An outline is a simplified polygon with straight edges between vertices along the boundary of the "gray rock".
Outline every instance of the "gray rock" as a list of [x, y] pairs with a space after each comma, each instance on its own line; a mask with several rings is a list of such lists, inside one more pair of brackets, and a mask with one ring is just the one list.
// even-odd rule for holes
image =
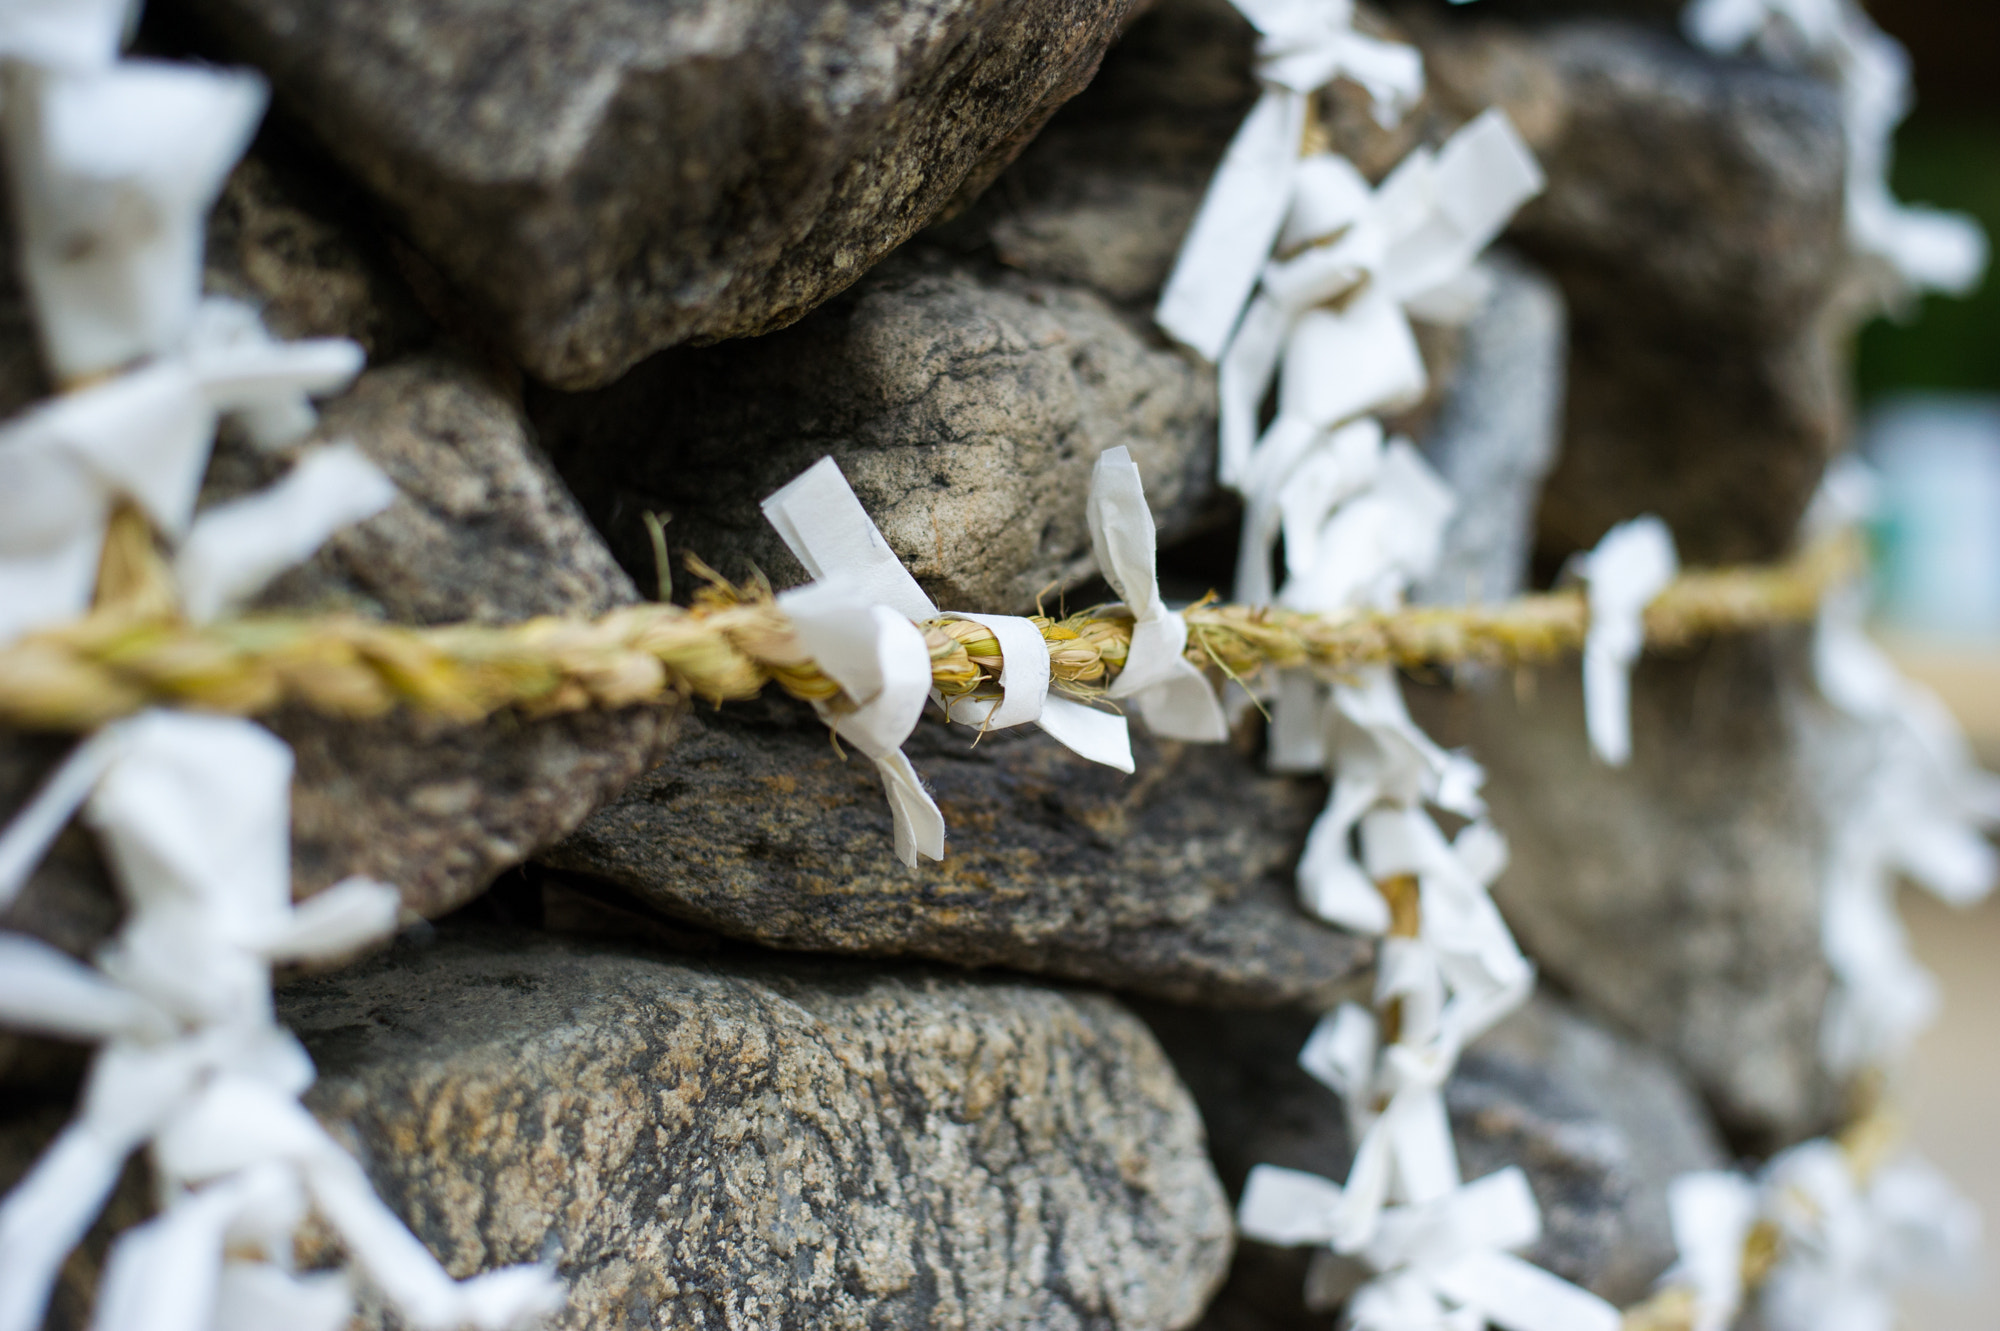
[[1481, 265], [1495, 280], [1491, 299], [1463, 332], [1455, 371], [1435, 417], [1420, 439], [1420, 449], [1459, 498], [1459, 507], [1446, 531], [1437, 570], [1412, 592], [1415, 601], [1452, 604], [1506, 600], [1526, 587], [1542, 483], [1557, 453], [1561, 432], [1567, 346], [1565, 309], [1558, 289], [1535, 269], [1501, 252]]
[[[483, 374], [455, 360], [426, 354], [367, 371], [348, 393], [324, 405], [317, 440], [350, 437], [391, 476], [401, 494], [386, 512], [337, 534], [311, 561], [272, 584], [256, 606], [265, 611], [354, 613], [401, 623], [510, 622], [541, 614], [592, 615], [635, 600], [634, 590], [531, 441], [517, 407]], [[409, 907], [428, 917], [449, 911], [483, 890], [497, 874], [564, 835], [651, 763], [671, 737], [673, 716], [666, 708], [638, 708], [525, 720], [505, 713], [471, 728], [401, 713], [362, 723], [289, 710], [267, 721], [298, 755], [292, 804], [295, 891], [306, 893], [361, 872], [399, 886]], [[209, 495], [218, 499], [251, 478], [268, 479], [289, 464], [290, 451], [268, 456], [226, 446], [208, 480]]]
[[769, 1326], [1179, 1328], [1195, 1320], [1228, 1263], [1231, 1224], [1192, 1103], [1142, 1024], [1104, 996], [821, 964], [699, 962], [448, 929], [440, 942], [290, 988], [279, 1006], [322, 1070], [307, 1102], [363, 1159], [379, 1191], [456, 1275], [523, 1260], [553, 1259], [570, 1292], [560, 1328]]
[[780, 588], [807, 580], [760, 512], [759, 501], [825, 454], [834, 456], [896, 553], [944, 608], [996, 612], [1028, 611], [1040, 596], [1094, 572], [1084, 506], [1094, 460], [1107, 447], [1127, 445], [1140, 468], [1161, 529], [1169, 537], [1188, 528], [1213, 489], [1214, 378], [1091, 292], [919, 253], [905, 253], [792, 329], [768, 337], [658, 356], [606, 390], [584, 395], [537, 394], [531, 408], [550, 452], [629, 570], [650, 586], [654, 555], [640, 513], [667, 513], [672, 550], [693, 552], [733, 577], [761, 568]]
[[[1696, 1096], [1665, 1060], [1589, 1021], [1551, 997], [1542, 994], [1468, 1050], [1445, 1093], [1464, 1174], [1470, 1180], [1513, 1164], [1524, 1168], [1543, 1212], [1544, 1237], [1525, 1257], [1621, 1304], [1640, 1295], [1674, 1258], [1665, 1205], [1665, 1187], [1678, 1173], [1721, 1165], [1726, 1158]], [[1310, 1016], [1232, 1016], [1146, 1006], [1142, 1011], [1200, 1104], [1218, 1173], [1234, 1197], [1255, 1164], [1273, 1164], [1342, 1179], [1351, 1161], [1352, 1147], [1337, 1097], [1299, 1069], [1295, 1060], [1313, 1025]], [[1243, 1242], [1227, 1286], [1202, 1324], [1206, 1331], [1265, 1331], [1327, 1324], [1304, 1304], [1312, 1254]]]
[[1292, 868], [1325, 795], [1322, 784], [1268, 776], [1229, 748], [1155, 742], [1135, 727], [1136, 777], [1087, 763], [1036, 731], [996, 732], [974, 743], [971, 730], [926, 722], [906, 748], [937, 799], [949, 826], [945, 860], [908, 871], [893, 856], [890, 815], [872, 764], [836, 753], [822, 724], [801, 704], [774, 699], [690, 716], [669, 759], [541, 858], [550, 866], [607, 880], [659, 912], [728, 936], [784, 949], [922, 957], [975, 966], [1001, 966], [1183, 1001], [1239, 1006], [1326, 1005], [1355, 985], [1372, 952], [1365, 942], [1307, 919], [1293, 903]]
[[1593, 544], [1612, 523], [1650, 510], [1667, 518], [1686, 555], [1699, 562], [1763, 559], [1782, 553], [1846, 421], [1840, 341], [1849, 326], [1850, 270], [1844, 244], [1843, 137], [1837, 96], [1811, 77], [1699, 54], [1671, 35], [1609, 20], [1583, 18], [1523, 27], [1475, 14], [1453, 23], [1416, 18], [1438, 102], [1465, 116], [1495, 103], [1507, 110], [1542, 160], [1550, 181], [1546, 195], [1523, 211], [1510, 235], [1560, 282], [1571, 306], [1572, 346], [1565, 444], [1544, 496], [1539, 544], [1546, 563]]
[[956, 0], [881, 4], [722, 0], [581, 0], [495, 7], [480, 0], [369, 0], [329, 7], [310, 0], [176, 0], [219, 54], [257, 64], [272, 78], [279, 106], [364, 184], [503, 344], [535, 375], [575, 389], [607, 382], [651, 352], [676, 343], [761, 333], [788, 323], [847, 285], [960, 196], [978, 192], [1060, 103], [1086, 83], [1130, 5], [1072, 0]]
[[[256, 304], [281, 336], [355, 336], [379, 358], [348, 393], [322, 404], [322, 426], [309, 443], [350, 438], [386, 470], [402, 494], [384, 514], [338, 534], [310, 562], [273, 583], [256, 608], [290, 612], [336, 611], [405, 623], [518, 620], [539, 614], [595, 614], [634, 600], [636, 593], [533, 442], [520, 409], [502, 381], [451, 351], [382, 261], [309, 186], [253, 157], [234, 174], [213, 219], [208, 256], [209, 288]], [[359, 724], [290, 712], [267, 720], [298, 754], [293, 797], [295, 889], [303, 896], [357, 872], [399, 885], [408, 906], [426, 916], [447, 912], [483, 890], [498, 873], [566, 833], [649, 764], [671, 735], [671, 714], [650, 709], [526, 721], [505, 715], [479, 727], [450, 727], [401, 714]], [[0, 924], [25, 929], [83, 956], [115, 926], [120, 908], [87, 834], [72, 829]], [[240, 495], [283, 474], [298, 449], [265, 454], [225, 428], [204, 486], [204, 505]], [[66, 739], [0, 734], [0, 819], [23, 802], [69, 746]]]
[[1820, 1018], [1830, 980], [1820, 944], [1819, 883], [1829, 833], [1819, 767], [1798, 701], [1806, 686], [1801, 644], [1786, 638], [1744, 637], [1718, 640], [1688, 657], [1645, 657], [1636, 672], [1633, 713], [1634, 757], [1627, 769], [1606, 769], [1589, 754], [1574, 662], [1523, 675], [1521, 684], [1450, 694], [1413, 689], [1413, 709], [1442, 743], [1469, 743], [1490, 774], [1486, 791], [1495, 821], [1511, 842], [1512, 862], [1494, 892], [1513, 930], [1544, 971], [1588, 1007], [1653, 1042], [1680, 1062], [1740, 1141], [1777, 1146], [1826, 1126], [1841, 1106], [1818, 1060]]
[[[362, 229], [345, 224], [338, 202], [289, 171], [253, 158], [234, 174], [210, 228], [209, 286], [257, 304], [282, 336], [353, 336], [372, 352], [371, 366], [347, 393], [323, 403], [317, 441], [350, 438], [386, 471], [402, 493], [386, 512], [337, 534], [310, 562], [273, 583], [256, 608], [292, 612], [344, 612], [401, 623], [511, 622], [542, 614], [593, 615], [633, 601], [637, 594], [539, 450], [506, 378], [468, 361], [433, 327]], [[656, 708], [525, 721], [505, 714], [477, 727], [450, 726], [403, 714], [360, 723], [289, 712], [269, 720], [298, 756], [293, 798], [295, 890], [307, 894], [355, 872], [399, 885], [408, 906], [428, 917], [452, 910], [540, 847], [561, 837], [650, 763], [671, 735], [671, 714]], [[289, 466], [296, 449], [265, 455], [225, 432], [204, 489], [209, 503], [266, 483]]]

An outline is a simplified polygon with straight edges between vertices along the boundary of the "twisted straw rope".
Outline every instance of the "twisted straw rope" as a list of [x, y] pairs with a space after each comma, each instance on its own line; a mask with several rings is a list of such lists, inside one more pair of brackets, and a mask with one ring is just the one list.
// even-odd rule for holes
[[[803, 650], [767, 588], [733, 586], [693, 560], [689, 564], [704, 581], [693, 605], [636, 604], [593, 619], [537, 618], [510, 625], [400, 626], [344, 615], [318, 617], [252, 616], [200, 626], [180, 619], [161, 583], [113, 539], [103, 581], [116, 586], [87, 617], [0, 646], [0, 725], [31, 730], [86, 731], [153, 704], [251, 716], [293, 704], [335, 717], [368, 718], [402, 707], [468, 725], [509, 707], [529, 716], [700, 698], [716, 702], [753, 697], [771, 682], [799, 699], [837, 699], [840, 691]], [[1306, 668], [1331, 679], [1373, 663], [1412, 668], [1473, 663], [1503, 667], [1543, 662], [1582, 647], [1590, 618], [1584, 593], [1572, 588], [1489, 606], [1423, 607], [1326, 615], [1202, 602], [1187, 609], [1189, 659], [1241, 680], [1265, 668]], [[1671, 649], [1707, 636], [1811, 619], [1824, 593], [1859, 567], [1854, 541], [1823, 542], [1783, 565], [1690, 572], [1677, 579], [1645, 612], [1648, 644]], [[1124, 666], [1132, 620], [1117, 609], [1098, 607], [1061, 619], [1035, 617], [1050, 648], [1053, 688], [1080, 700], [1100, 697]], [[990, 632], [967, 620], [924, 622], [936, 686], [945, 697], [997, 696], [1001, 653]]]

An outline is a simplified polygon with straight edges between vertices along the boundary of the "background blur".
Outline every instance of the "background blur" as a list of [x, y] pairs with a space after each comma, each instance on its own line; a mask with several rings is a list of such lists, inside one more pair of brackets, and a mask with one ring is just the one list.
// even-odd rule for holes
[[[1989, 767], [2000, 766], [2000, 283], [1990, 275], [1986, 286], [1970, 299], [1927, 298], [1907, 322], [1878, 321], [1862, 337], [1858, 366], [1864, 409], [1863, 446], [1883, 473], [1885, 505], [1877, 536], [1881, 629], [1909, 673], [1934, 687], [1960, 716]], [[1916, 1297], [1906, 1304], [1905, 1325], [1915, 1331], [1994, 1331], [2000, 1323], [2000, 1011], [2000, 900], [1961, 914], [1907, 889], [1903, 902], [1918, 954], [1938, 973], [1947, 996], [1943, 1018], [1918, 1048], [1908, 1087], [1908, 1110], [1917, 1144], [1984, 1208], [1988, 1225], [1987, 1267], [1977, 1287]], [[1895, 183], [1899, 197], [1972, 212], [2000, 239], [2000, 4], [1993, 0], [1872, 0], [1871, 13], [1912, 50], [1919, 107], [1899, 136]]]

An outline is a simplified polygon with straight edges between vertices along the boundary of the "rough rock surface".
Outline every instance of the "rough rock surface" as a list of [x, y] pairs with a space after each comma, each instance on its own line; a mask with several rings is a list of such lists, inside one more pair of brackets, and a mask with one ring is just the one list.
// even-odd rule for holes
[[1530, 566], [1541, 487], [1560, 445], [1567, 348], [1565, 307], [1558, 289], [1533, 267], [1503, 253], [1490, 256], [1481, 267], [1493, 278], [1492, 296], [1460, 336], [1455, 368], [1436, 413], [1419, 440], [1422, 451], [1460, 501], [1446, 532], [1436, 571], [1412, 592], [1415, 601], [1454, 604], [1504, 600], [1523, 590]]
[[[311, 561], [272, 584], [257, 608], [301, 612], [343, 611], [396, 622], [513, 621], [539, 614], [595, 614], [632, 601], [636, 593], [542, 454], [504, 381], [450, 349], [373, 252], [292, 182], [254, 158], [235, 174], [214, 219], [210, 248], [210, 287], [257, 303], [282, 336], [353, 336], [372, 352], [371, 366], [349, 392], [324, 403], [314, 440], [351, 439], [386, 471], [402, 493], [389, 510], [336, 535]], [[409, 906], [427, 916], [448, 911], [483, 889], [497, 873], [558, 838], [648, 765], [670, 734], [670, 716], [655, 709], [524, 721], [505, 715], [476, 728], [451, 727], [400, 714], [362, 724], [288, 712], [270, 723], [298, 754], [293, 813], [295, 888], [308, 893], [355, 872], [399, 885]], [[211, 502], [271, 480], [288, 466], [294, 450], [266, 456], [224, 433], [204, 491]]]
[[1819, 882], [1829, 836], [1815, 757], [1796, 700], [1806, 686], [1798, 642], [1754, 637], [1718, 641], [1688, 657], [1645, 657], [1635, 675], [1632, 764], [1608, 770], [1589, 753], [1575, 663], [1535, 671], [1528, 689], [1500, 687], [1449, 694], [1412, 690], [1413, 709], [1442, 743], [1469, 743], [1489, 772], [1486, 795], [1513, 853], [1495, 896], [1527, 952], [1580, 1001], [1673, 1055], [1702, 1089], [1726, 1125], [1754, 1145], [1781, 1144], [1824, 1126], [1840, 1105], [1818, 1062], [1820, 1019], [1829, 981], [1820, 943]]
[[1206, 1159], [1196, 1109], [1142, 1024], [1104, 996], [822, 964], [696, 962], [446, 929], [439, 942], [289, 988], [279, 1013], [304, 1039], [322, 1074], [307, 1103], [359, 1152], [380, 1192], [457, 1275], [516, 1261], [552, 1260], [570, 1289], [564, 1328], [776, 1326], [1172, 1329], [1194, 1322], [1229, 1260], [1228, 1205]]
[[1550, 178], [1547, 194], [1524, 210], [1510, 235], [1560, 281], [1571, 307], [1572, 347], [1565, 447], [1545, 492], [1540, 537], [1545, 564], [1591, 544], [1614, 522], [1651, 510], [1667, 518], [1688, 557], [1703, 562], [1770, 558], [1783, 551], [1846, 421], [1838, 338], [1847, 326], [1842, 129], [1835, 91], [1809, 77], [1700, 54], [1672, 35], [1606, 19], [1574, 19], [1525, 27], [1471, 14], [1460, 23], [1418, 22], [1438, 102], [1465, 116], [1493, 103], [1505, 108], [1539, 156]]
[[759, 339], [661, 355], [597, 394], [537, 394], [531, 408], [552, 456], [632, 573], [650, 586], [653, 556], [640, 513], [668, 513], [670, 547], [695, 553], [732, 577], [759, 567], [781, 588], [807, 580], [757, 507], [761, 500], [824, 455], [834, 456], [893, 549], [944, 608], [1010, 613], [1032, 609], [1038, 595], [1094, 572], [1083, 502], [1097, 454], [1117, 444], [1131, 448], [1164, 534], [1185, 529], [1213, 487], [1214, 378], [1089, 291], [993, 271], [921, 251], [902, 255], [795, 327]]
[[[348, 393], [322, 404], [322, 425], [312, 442], [350, 438], [385, 469], [402, 493], [386, 513], [336, 535], [310, 562], [273, 583], [258, 608], [277, 611], [338, 611], [408, 623], [515, 620], [548, 613], [593, 614], [632, 601], [636, 593], [532, 439], [518, 404], [497, 376], [454, 353], [374, 252], [309, 185], [253, 156], [233, 176], [213, 217], [208, 255], [210, 290], [255, 303], [279, 336], [353, 336], [371, 353], [372, 365]], [[668, 713], [637, 710], [526, 722], [505, 716], [477, 729], [448, 727], [401, 715], [359, 724], [288, 713], [268, 720], [298, 755], [293, 801], [295, 888], [303, 895], [358, 872], [399, 885], [407, 905], [426, 916], [447, 912], [485, 888], [494, 876], [565, 833], [649, 764], [672, 734]], [[1, 923], [36, 933], [81, 956], [116, 923], [119, 908], [88, 836], [72, 830]], [[205, 483], [204, 504], [240, 495], [283, 474], [298, 450], [265, 455], [225, 428]], [[19, 805], [69, 746], [61, 737], [0, 736], [0, 818]], [[30, 398], [40, 377], [0, 368], [0, 389]], [[32, 350], [0, 365], [34, 365]]]
[[761, 333], [789, 322], [847, 285], [958, 197], [981, 189], [1061, 102], [1085, 84], [1130, 7], [1121, 0], [899, 0], [886, 4], [792, 0], [579, 0], [496, 7], [481, 0], [367, 0], [328, 7], [310, 0], [176, 0], [219, 54], [257, 64], [272, 78], [279, 106], [361, 181], [531, 373], [573, 388], [605, 383], [651, 352], [676, 343]]
[[997, 965], [1185, 1001], [1230, 1005], [1325, 1004], [1351, 987], [1371, 954], [1365, 942], [1308, 920], [1293, 904], [1292, 868], [1325, 795], [1320, 784], [1269, 776], [1226, 747], [1155, 742], [1134, 726], [1136, 777], [1087, 763], [1037, 731], [987, 734], [927, 721], [906, 748], [947, 818], [946, 858], [909, 872], [893, 856], [890, 814], [872, 764], [836, 753], [822, 724], [801, 704], [775, 699], [690, 716], [669, 759], [543, 857], [544, 863], [611, 881], [660, 912], [731, 937], [787, 949], [922, 957], [978, 966]]
[[[1721, 1165], [1726, 1159], [1696, 1097], [1666, 1061], [1629, 1043], [1544, 994], [1469, 1049], [1445, 1092], [1465, 1177], [1474, 1179], [1514, 1163], [1524, 1168], [1543, 1212], [1544, 1236], [1528, 1258], [1617, 1302], [1638, 1297], [1674, 1258], [1665, 1207], [1665, 1185], [1681, 1171]], [[1312, 1027], [1311, 1016], [1229, 1016], [1150, 1006], [1142, 1010], [1200, 1104], [1218, 1174], [1234, 1196], [1255, 1164], [1268, 1163], [1343, 1179], [1353, 1148], [1337, 1097], [1298, 1068], [1296, 1058]], [[1304, 1296], [1312, 1254], [1242, 1242], [1229, 1282], [1202, 1325], [1210, 1331], [1257, 1331], [1326, 1326], [1325, 1311], [1308, 1311]], [[1339, 1264], [1321, 1259], [1315, 1284], [1337, 1279]]]

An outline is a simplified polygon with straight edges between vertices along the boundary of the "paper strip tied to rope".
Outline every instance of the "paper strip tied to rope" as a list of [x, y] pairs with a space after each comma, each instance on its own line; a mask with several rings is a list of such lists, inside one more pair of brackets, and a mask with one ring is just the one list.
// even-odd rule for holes
[[[1511, 1331], [1617, 1331], [1622, 1318], [1607, 1302], [1512, 1255], [1513, 1251], [1536, 1242], [1542, 1230], [1539, 1209], [1520, 1169], [1511, 1167], [1447, 1193], [1427, 1205], [1391, 1208], [1374, 1240], [1359, 1255], [1379, 1274], [1349, 1299], [1345, 1323], [1359, 1331], [1474, 1331], [1489, 1324]], [[1340, 1186], [1303, 1172], [1260, 1165], [1251, 1171], [1239, 1211], [1239, 1225], [1246, 1238], [1288, 1247], [1331, 1243], [1331, 1223], [1341, 1204]]]
[[176, 350], [186, 336], [198, 303], [206, 215], [262, 117], [267, 93], [257, 74], [129, 60], [95, 70], [62, 73], [13, 64], [5, 81], [5, 128], [14, 205], [21, 229], [23, 277], [35, 307], [47, 360], [58, 378], [68, 381]]
[[457, 1284], [374, 1195], [363, 1172], [296, 1102], [315, 1075], [304, 1050], [272, 1021], [271, 965], [278, 960], [335, 959], [393, 929], [400, 898], [389, 886], [353, 878], [295, 906], [290, 894], [290, 749], [252, 722], [152, 711], [100, 731], [76, 751], [0, 838], [0, 902], [9, 897], [78, 805], [99, 836], [128, 914], [93, 970], [30, 938], [0, 935], [0, 1023], [66, 1038], [102, 1041], [78, 1115], [0, 1205], [0, 1331], [33, 1331], [61, 1262], [103, 1205], [128, 1155], [149, 1141], [166, 1202], [159, 1218], [125, 1232], [113, 1247], [93, 1324], [102, 1331], [216, 1326], [246, 1299], [287, 1314], [287, 1326], [342, 1325], [353, 1307], [345, 1280], [292, 1272], [292, 1235], [310, 1203], [332, 1226], [350, 1254], [414, 1325], [434, 1329], [516, 1327], [556, 1307], [561, 1291], [546, 1270], [526, 1267]]
[[1607, 766], [1624, 766], [1631, 757], [1630, 674], [1645, 644], [1644, 614], [1647, 606], [1673, 581], [1679, 566], [1671, 534], [1662, 520], [1649, 515], [1613, 527], [1590, 553], [1575, 561], [1577, 570], [1588, 586], [1590, 625], [1584, 649], [1583, 667], [1587, 729], [1594, 752]]
[[1112, 699], [1130, 699], [1156, 735], [1195, 742], [1221, 742], [1229, 736], [1226, 716], [1206, 676], [1184, 657], [1189, 634], [1184, 616], [1167, 608], [1158, 587], [1156, 530], [1138, 470], [1125, 447], [1106, 449], [1095, 463], [1087, 515], [1099, 569], [1135, 620], [1125, 665], [1107, 692]]
[[1412, 48], [1371, 38], [1352, 30], [1353, 0], [1234, 0], [1259, 33], [1257, 73], [1265, 88], [1224, 154], [1162, 292], [1155, 318], [1164, 330], [1211, 362], [1220, 360], [1290, 207], [1311, 94], [1345, 74], [1363, 86], [1375, 100], [1377, 118], [1390, 125], [1423, 93], [1422, 58]]
[[0, 643], [34, 627], [79, 616], [90, 604], [111, 510], [120, 499], [134, 503], [165, 538], [209, 550], [186, 562], [186, 598], [200, 605], [197, 619], [211, 616], [307, 553], [335, 529], [379, 510], [394, 495], [385, 478], [350, 448], [339, 463], [318, 463], [304, 480], [274, 488], [291, 506], [286, 521], [251, 534], [239, 516], [223, 522], [239, 536], [189, 533], [217, 515], [195, 520], [195, 505], [220, 416], [240, 413], [261, 424], [259, 440], [273, 445], [290, 442], [313, 424], [307, 397], [343, 389], [361, 368], [362, 350], [344, 338], [285, 344], [270, 341], [251, 313], [232, 302], [209, 302], [187, 349], [55, 399], [0, 427]]
[[[1134, 765], [1124, 718], [1049, 693], [1051, 671], [1048, 645], [1035, 622], [1021, 617], [941, 612], [892, 551], [831, 458], [824, 458], [764, 501], [766, 517], [817, 582], [779, 596], [802, 648], [846, 692], [846, 698], [816, 702], [823, 718], [877, 763], [894, 813], [898, 856], [913, 867], [917, 856], [943, 857], [943, 819], [900, 747], [915, 727], [927, 696], [937, 700], [949, 720], [986, 730], [1035, 723], [1079, 755], [1130, 773]], [[994, 635], [1002, 655], [999, 698], [947, 698], [933, 687], [929, 649], [915, 624], [944, 618], [977, 623]], [[1135, 522], [1128, 507], [1134, 494], [1149, 541], [1152, 523], [1141, 491], [1100, 495], [1101, 485], [1093, 482], [1092, 513], [1102, 507], [1121, 531]], [[1152, 578], [1149, 544], [1146, 578]], [[1127, 693], [1145, 685], [1143, 676]]]

